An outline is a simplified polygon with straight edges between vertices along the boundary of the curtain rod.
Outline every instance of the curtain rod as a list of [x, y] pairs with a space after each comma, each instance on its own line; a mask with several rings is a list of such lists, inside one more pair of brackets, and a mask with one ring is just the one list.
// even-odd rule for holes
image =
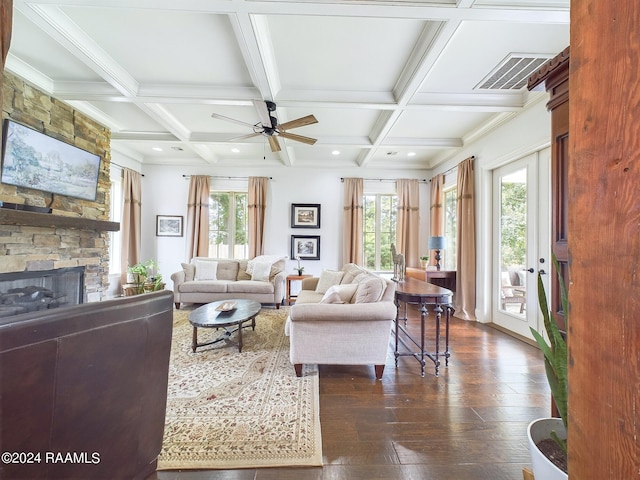
[[[114, 165], [116, 166], [125, 169], [123, 168], [128, 168], [130, 167], [126, 167], [118, 164], [112, 161], [111, 160], [110, 165]], [[141, 176], [144, 177], [144, 174], [140, 173]]]
[[[370, 181], [391, 182], [395, 182], [400, 179], [394, 179], [374, 178], [363, 178], [364, 181]], [[426, 183], [429, 180], [423, 179], [419, 179], [418, 182]], [[345, 178], [341, 176], [340, 180], [343, 184], [345, 179]]]
[[[441, 174], [444, 175], [445, 175], [451, 172], [457, 168], [458, 168], [461, 162], [453, 166]], [[475, 160], [475, 156], [471, 156], [467, 158], [470, 159], [471, 159]], [[428, 181], [431, 182], [431, 180]]]
[[[225, 179], [234, 180], [246, 180], [250, 178], [251, 177], [235, 176], [208, 176], [211, 178]], [[183, 178], [188, 179], [193, 175], [188, 175], [182, 174]], [[270, 180], [274, 179], [272, 178], [274, 177], [266, 177]]]

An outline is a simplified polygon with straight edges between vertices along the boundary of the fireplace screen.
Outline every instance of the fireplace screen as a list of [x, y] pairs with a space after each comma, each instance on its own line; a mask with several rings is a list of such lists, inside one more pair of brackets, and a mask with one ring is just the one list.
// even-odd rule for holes
[[74, 267], [43, 271], [31, 271], [0, 274], [0, 317], [4, 317], [34, 311], [74, 305], [83, 303], [84, 291], [84, 267]]

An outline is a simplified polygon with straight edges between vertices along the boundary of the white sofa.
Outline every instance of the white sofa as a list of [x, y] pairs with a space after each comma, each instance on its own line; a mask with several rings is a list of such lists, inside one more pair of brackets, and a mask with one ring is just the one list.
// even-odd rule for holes
[[274, 304], [278, 309], [284, 300], [285, 290], [285, 257], [261, 256], [251, 260], [235, 260], [204, 257], [194, 257], [189, 264], [182, 264], [183, 269], [170, 275], [173, 282], [174, 300], [176, 308], [180, 308], [181, 303], [208, 303], [220, 300], [233, 299], [249, 299], [265, 304]]
[[284, 331], [290, 338], [290, 361], [294, 366], [297, 377], [302, 375], [302, 364], [365, 365], [374, 365], [376, 378], [381, 379], [388, 354], [392, 326], [398, 310], [394, 302], [396, 284], [354, 264], [346, 264], [340, 272], [323, 271], [320, 277], [305, 278], [302, 282], [302, 289], [290, 310]]

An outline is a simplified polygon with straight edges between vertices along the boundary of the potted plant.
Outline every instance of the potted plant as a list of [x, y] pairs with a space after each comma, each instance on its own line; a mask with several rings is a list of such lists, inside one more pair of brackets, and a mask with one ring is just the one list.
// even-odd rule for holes
[[144, 284], [144, 292], [149, 292], [156, 291], [164, 289], [165, 285], [162, 281], [162, 275], [158, 271], [158, 265], [156, 261], [152, 259], [148, 259], [144, 264], [146, 268], [146, 274], [147, 278]]
[[429, 257], [430, 256], [420, 256], [419, 258], [420, 260], [421, 268], [425, 269], [425, 271], [428, 265]]
[[125, 292], [125, 295], [135, 295], [147, 292], [159, 290], [163, 289], [165, 285], [162, 281], [162, 275], [157, 272], [158, 265], [156, 261], [152, 259], [150, 259], [145, 262], [141, 262], [127, 268], [128, 276], [129, 285], [124, 288]]
[[297, 266], [295, 269], [298, 273], [299, 276], [302, 276], [304, 269], [304, 267], [300, 265], [300, 256], [298, 253], [295, 257], [295, 258], [297, 261]]
[[[567, 414], [568, 388], [567, 373], [568, 353], [566, 341], [559, 329], [552, 313], [549, 308], [540, 272], [538, 278], [538, 295], [539, 305], [543, 316], [545, 330], [548, 341], [539, 333], [531, 327], [532, 334], [543, 353], [546, 375], [560, 418], [544, 418], [533, 421], [528, 427], [528, 436], [534, 477], [549, 480], [568, 478], [567, 469]], [[557, 261], [554, 256], [553, 260], [558, 274], [562, 306], [568, 331], [568, 308], [566, 288]]]

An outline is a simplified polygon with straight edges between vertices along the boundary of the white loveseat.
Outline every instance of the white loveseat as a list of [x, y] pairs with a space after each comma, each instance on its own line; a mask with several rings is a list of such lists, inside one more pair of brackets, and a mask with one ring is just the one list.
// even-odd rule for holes
[[291, 307], [284, 331], [290, 338], [290, 361], [294, 366], [297, 377], [302, 375], [302, 364], [365, 365], [374, 365], [376, 378], [382, 377], [389, 350], [390, 335], [397, 310], [394, 300], [396, 284], [354, 264], [346, 264], [341, 271], [323, 271], [320, 277], [305, 278], [295, 304]]
[[235, 260], [204, 257], [194, 257], [189, 264], [182, 264], [182, 270], [172, 274], [175, 308], [180, 309], [181, 303], [208, 303], [220, 300], [233, 299], [249, 299], [265, 304], [274, 304], [278, 309], [285, 298], [285, 257], [261, 256], [251, 260]]

